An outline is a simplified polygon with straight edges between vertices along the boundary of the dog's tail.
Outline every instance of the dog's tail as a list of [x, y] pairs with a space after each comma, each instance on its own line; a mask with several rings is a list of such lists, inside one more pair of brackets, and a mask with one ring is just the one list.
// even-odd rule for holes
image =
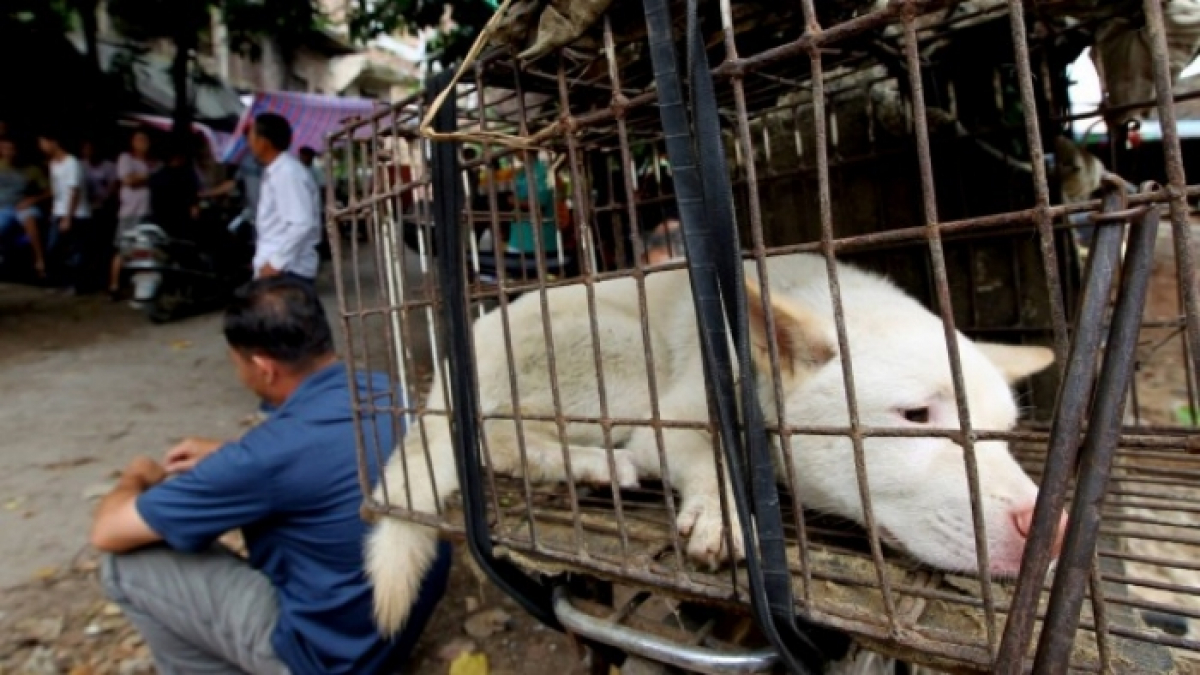
[[[366, 542], [366, 571], [373, 587], [375, 621], [382, 634], [390, 637], [402, 629], [420, 592], [423, 580], [437, 554], [438, 534], [434, 528], [388, 517], [374, 526]], [[448, 437], [437, 442], [427, 427], [427, 437], [431, 451], [427, 460], [420, 433], [413, 429], [404, 443], [390, 458], [383, 475], [391, 505], [407, 508], [411, 494], [411, 511], [432, 514], [437, 514], [439, 502], [458, 487], [458, 479]], [[439, 428], [446, 422], [427, 418], [430, 426]], [[383, 502], [382, 484], [375, 491], [375, 500]]]

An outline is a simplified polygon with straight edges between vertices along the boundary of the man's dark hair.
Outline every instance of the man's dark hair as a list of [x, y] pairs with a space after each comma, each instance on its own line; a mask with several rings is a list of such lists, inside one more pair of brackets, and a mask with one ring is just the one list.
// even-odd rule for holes
[[239, 288], [225, 314], [224, 335], [229, 346], [244, 353], [265, 356], [296, 369], [308, 368], [315, 360], [330, 354], [334, 349], [331, 329], [318, 295], [311, 283], [283, 275], [256, 279]]
[[299, 149], [298, 153], [300, 157], [310, 157], [315, 158], [317, 153], [312, 147], [308, 146], [304, 146]]
[[292, 131], [290, 123], [283, 116], [270, 112], [257, 115], [254, 122], [254, 131], [256, 135], [266, 139], [278, 152], [283, 152], [289, 149], [292, 141]]

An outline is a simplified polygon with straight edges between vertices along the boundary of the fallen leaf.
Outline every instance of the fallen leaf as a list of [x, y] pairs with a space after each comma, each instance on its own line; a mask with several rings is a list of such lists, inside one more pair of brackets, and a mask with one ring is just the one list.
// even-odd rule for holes
[[502, 609], [497, 608], [477, 613], [467, 618], [464, 624], [464, 630], [470, 636], [478, 640], [484, 640], [499, 632], [507, 629], [511, 620], [511, 615]]
[[69, 671], [68, 675], [93, 675], [97, 672], [91, 666], [83, 665], [77, 665]]
[[58, 567], [51, 566], [43, 567], [35, 571], [34, 576], [35, 578], [43, 581], [51, 579], [57, 575], [59, 571]]
[[439, 660], [447, 662], [453, 662], [461, 656], [475, 651], [477, 647], [475, 642], [468, 638], [459, 637], [452, 640], [438, 649], [437, 656]]
[[188, 340], [175, 340], [170, 343], [171, 349], [176, 350], [183, 350], [188, 349], [192, 346], [192, 342]]
[[11, 511], [15, 511], [21, 508], [27, 498], [23, 496], [11, 499], [4, 504], [4, 509]]
[[448, 675], [488, 675], [489, 669], [486, 654], [476, 652], [463, 654], [456, 658], [450, 665]]
[[96, 457], [84, 456], [63, 460], [42, 465], [42, 470], [58, 470], [82, 466], [94, 463], [98, 461]]
[[105, 616], [118, 616], [122, 614], [121, 608], [117, 605], [113, 603], [105, 603], [102, 612]]

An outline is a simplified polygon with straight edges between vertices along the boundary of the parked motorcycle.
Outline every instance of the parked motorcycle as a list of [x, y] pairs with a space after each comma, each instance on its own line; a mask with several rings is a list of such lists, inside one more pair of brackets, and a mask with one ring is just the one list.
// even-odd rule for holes
[[228, 211], [203, 205], [201, 218], [184, 232], [174, 232], [160, 223], [144, 222], [122, 235], [119, 244], [124, 272], [129, 273], [134, 290], [133, 305], [144, 311], [150, 321], [158, 325], [225, 304], [237, 288], [251, 279], [254, 244], [253, 224], [237, 215], [227, 221]]

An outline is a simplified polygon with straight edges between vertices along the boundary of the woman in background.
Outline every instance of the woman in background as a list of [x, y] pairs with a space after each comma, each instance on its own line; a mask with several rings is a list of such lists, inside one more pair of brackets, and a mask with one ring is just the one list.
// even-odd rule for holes
[[149, 178], [155, 168], [150, 157], [150, 137], [145, 130], [136, 130], [131, 137], [129, 151], [121, 154], [117, 161], [116, 170], [120, 183], [119, 204], [116, 233], [113, 241], [118, 250], [112, 260], [109, 283], [109, 292], [111, 297], [118, 299], [120, 295], [120, 277], [122, 267], [119, 246], [121, 235], [135, 226], [150, 213], [150, 201]]

